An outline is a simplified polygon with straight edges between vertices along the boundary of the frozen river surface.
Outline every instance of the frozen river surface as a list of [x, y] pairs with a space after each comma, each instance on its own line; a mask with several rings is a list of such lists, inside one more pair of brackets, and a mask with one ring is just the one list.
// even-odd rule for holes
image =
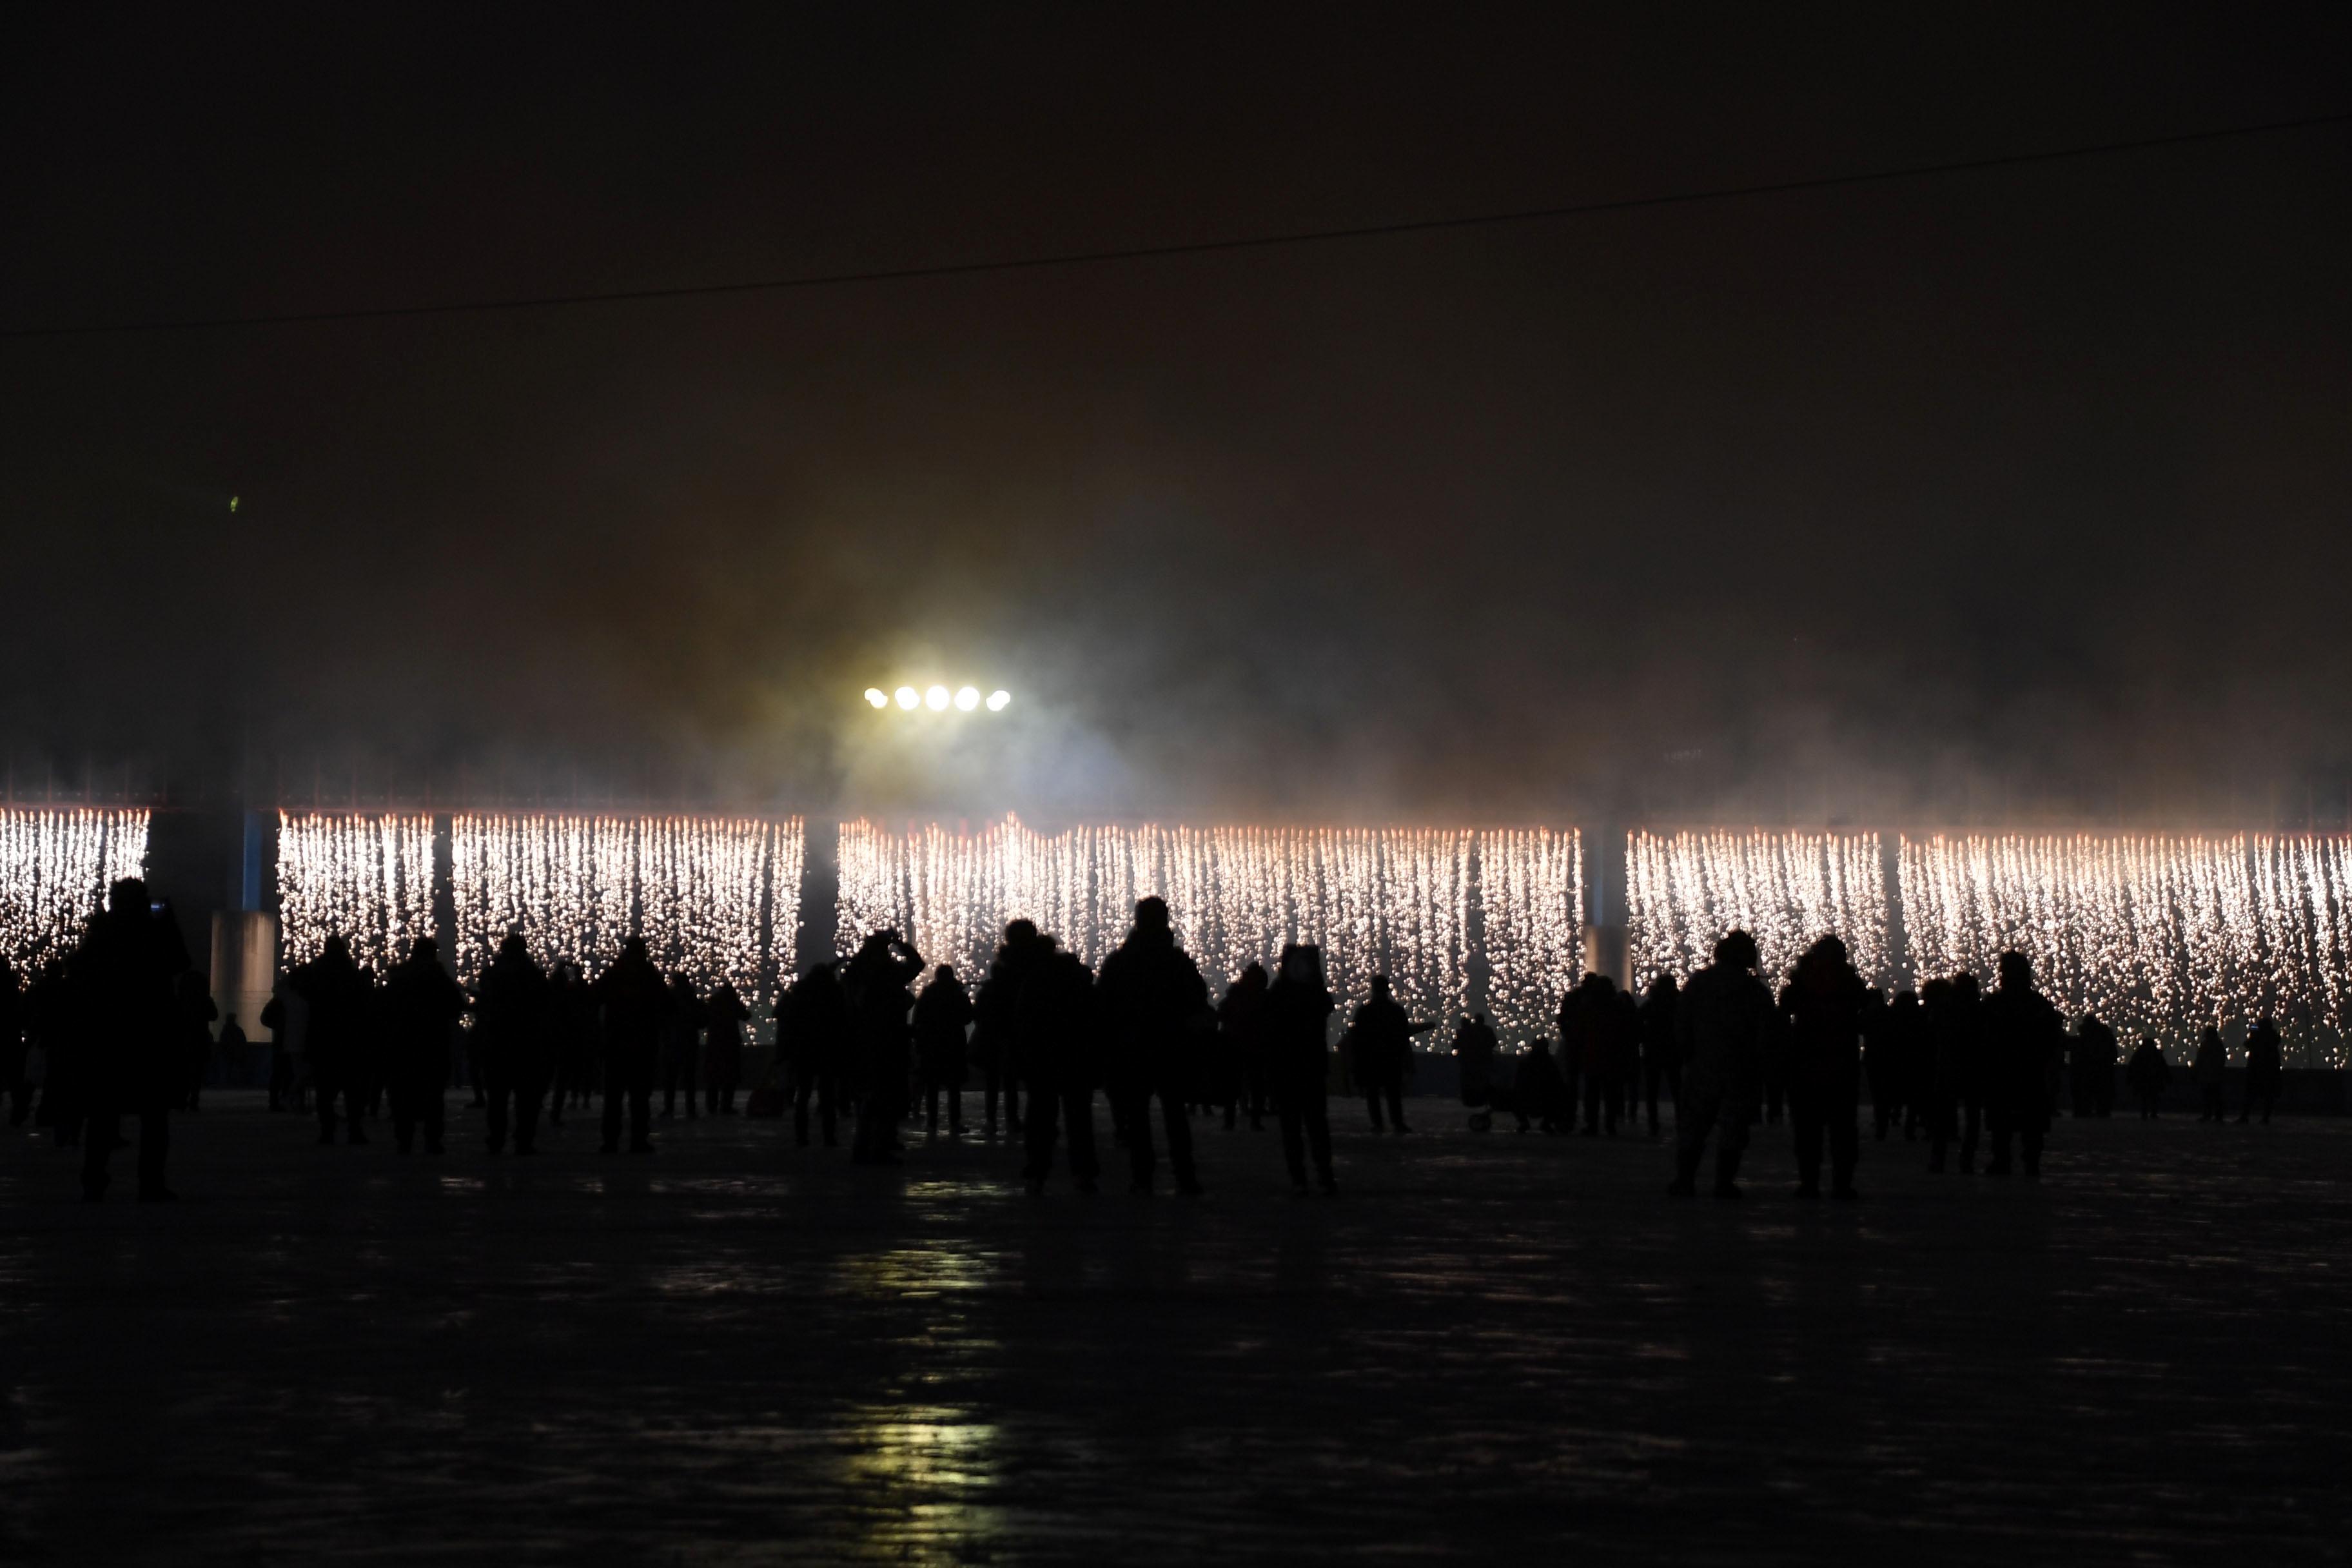
[[903, 1172], [855, 1171], [837, 1154], [795, 1152], [772, 1121], [671, 1124], [655, 1158], [600, 1158], [589, 1127], [562, 1129], [532, 1161], [491, 1161], [464, 1110], [440, 1160], [312, 1143], [308, 1121], [221, 1095], [174, 1123], [176, 1206], [126, 1201], [87, 1206], [47, 1138], [0, 1128], [0, 1563], [1086, 1563], [1565, 1558], [1668, 1563], [2347, 1561], [2352, 1537], [2352, 1121], [2062, 1123], [2041, 1185], [1926, 1173], [1920, 1149], [1865, 1142], [1861, 1205], [1797, 1204], [1785, 1129], [1760, 1129], [1745, 1203], [1669, 1203], [1662, 1149], [1647, 1141], [1467, 1134], [1455, 1108], [1419, 1101], [1420, 1135], [1376, 1142], [1339, 1101], [1340, 1198], [1289, 1198], [1275, 1134], [1201, 1128], [1205, 1199], [1025, 1196], [1002, 1144], [916, 1145]]

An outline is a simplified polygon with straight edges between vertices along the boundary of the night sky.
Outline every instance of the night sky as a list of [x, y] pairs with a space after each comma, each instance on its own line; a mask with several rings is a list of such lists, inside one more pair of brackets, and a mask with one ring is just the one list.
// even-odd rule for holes
[[[167, 771], [177, 787], [476, 789], [1059, 816], [2254, 824], [2342, 816], [2352, 768], [2352, 126], [2341, 124], [2095, 157], [1549, 221], [1209, 255], [693, 300], [341, 322], [0, 339], [1, 504], [0, 735], [20, 784], [48, 763]], [[0, 328], [15, 330], [665, 288], [1339, 227], [1788, 181], [2252, 125], [2352, 110], [2352, 8], [2106, 6], [1467, 8], [1275, 5], [900, 8], [714, 8], [9, 7], [0, 20]], [[1012, 689], [1013, 714], [950, 733], [873, 717], [857, 694], [908, 678]]]

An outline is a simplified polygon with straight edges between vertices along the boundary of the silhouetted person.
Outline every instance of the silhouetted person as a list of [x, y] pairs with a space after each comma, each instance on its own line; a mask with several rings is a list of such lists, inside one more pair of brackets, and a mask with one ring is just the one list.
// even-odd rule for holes
[[1177, 1189], [1189, 1196], [1201, 1191], [1194, 1166], [1191, 1130], [1184, 1110], [1186, 1082], [1192, 1064], [1186, 1060], [1186, 1047], [1209, 1009], [1207, 986], [1192, 959], [1176, 943], [1165, 900], [1151, 896], [1137, 902], [1132, 927], [1118, 949], [1106, 957], [1100, 973], [1098, 998], [1110, 1059], [1106, 1065], [1112, 1089], [1124, 1101], [1133, 1192], [1150, 1192], [1155, 1163], [1150, 1112], [1151, 1099], [1159, 1098]]
[[2227, 1064], [2225, 1046], [2218, 1028], [2208, 1025], [2201, 1030], [2199, 1045], [2191, 1064], [2192, 1075], [2200, 1091], [2201, 1106], [2200, 1121], [2218, 1124], [2226, 1121], [2225, 1092]]
[[70, 957], [58, 957], [44, 964], [25, 993], [24, 1024], [31, 1047], [40, 1051], [43, 1062], [43, 1085], [34, 1124], [49, 1126], [56, 1148], [77, 1147], [85, 1106], [79, 1082], [87, 1070], [89, 1026], [87, 1010], [79, 1005], [70, 976]]
[[1647, 987], [1639, 1005], [1639, 1025], [1642, 1046], [1642, 1094], [1646, 1111], [1648, 1131], [1654, 1139], [1662, 1134], [1659, 1109], [1661, 1086], [1665, 1088], [1670, 1102], [1679, 1106], [1682, 1071], [1675, 1025], [1675, 1011], [1680, 991], [1674, 974], [1661, 971]]
[[1337, 1006], [1325, 981], [1320, 948], [1310, 944], [1287, 944], [1283, 950], [1265, 1000], [1269, 1075], [1289, 1174], [1296, 1191], [1307, 1193], [1307, 1161], [1310, 1151], [1318, 1180], [1326, 1194], [1336, 1194], [1328, 1117], [1327, 1022]]
[[233, 1064], [243, 1063], [249, 1043], [234, 1013], [230, 1013], [224, 1016], [215, 1044], [220, 1056], [225, 1062]]
[[1030, 1194], [1041, 1194], [1051, 1173], [1057, 1131], [1067, 1134], [1069, 1169], [1078, 1192], [1097, 1192], [1099, 1172], [1093, 1126], [1093, 1092], [1097, 1073], [1097, 1043], [1101, 1034], [1093, 975], [1076, 955], [1058, 951], [1052, 938], [1031, 935], [1022, 989], [1013, 1007], [1012, 1068], [1029, 1089], [1024, 1174]]
[[669, 982], [664, 1024], [661, 1058], [663, 1101], [660, 1119], [671, 1120], [677, 1108], [678, 1091], [683, 1089], [687, 1119], [696, 1119], [698, 1069], [705, 1008], [690, 979], [682, 972], [673, 972]]
[[567, 958], [557, 963], [550, 974], [555, 1033], [556, 1074], [550, 1102], [550, 1121], [560, 1126], [565, 1109], [590, 1106], [601, 1079], [600, 1040], [597, 1003], [580, 964]]
[[[1218, 1005], [1218, 1026], [1224, 1052], [1238, 1078], [1237, 1094], [1253, 1131], [1262, 1131], [1268, 1096], [1267, 1062], [1268, 1048], [1265, 1004], [1269, 980], [1264, 966], [1254, 962], [1247, 965]], [[1228, 1127], [1234, 1120], [1229, 1114]]]
[[2159, 1116], [2161, 1100], [2169, 1080], [2171, 1068], [2154, 1036], [2144, 1035], [2133, 1053], [2126, 1068], [2126, 1076], [2138, 1106], [2141, 1120], [2156, 1119]]
[[120, 1138], [120, 1118], [127, 1111], [139, 1117], [138, 1181], [141, 1200], [163, 1200], [174, 1196], [163, 1182], [169, 1144], [168, 1114], [178, 1096], [182, 1064], [177, 1058], [175, 981], [189, 966], [184, 942], [169, 910], [152, 910], [144, 881], [126, 878], [111, 885], [107, 909], [89, 922], [73, 963], [76, 987], [89, 1016], [92, 1058], [87, 1084], [88, 1111], [84, 1129], [82, 1184], [85, 1199], [99, 1200], [110, 1186], [109, 1159]]
[[660, 1050], [669, 992], [650, 960], [643, 937], [632, 936], [625, 942], [620, 956], [591, 986], [602, 1012], [604, 1068], [602, 1152], [614, 1154], [620, 1147], [625, 1101], [628, 1111], [630, 1153], [652, 1153], [650, 1101]]
[[2119, 1045], [2115, 1030], [2095, 1014], [2086, 1012], [2079, 1020], [2075, 1035], [2069, 1041], [2070, 1089], [2075, 1117], [2111, 1117], [2115, 1100], [2115, 1083]]
[[328, 936], [318, 957], [296, 970], [288, 982], [307, 1005], [304, 1048], [313, 1083], [322, 1145], [335, 1142], [337, 1100], [342, 1102], [350, 1144], [367, 1142], [361, 1122], [367, 1081], [373, 1065], [377, 1019], [372, 978], [352, 961], [346, 940], [338, 932]]
[[1822, 936], [1802, 955], [1779, 1001], [1787, 1023], [1788, 1091], [1800, 1179], [1798, 1196], [1818, 1198], [1823, 1141], [1828, 1141], [1834, 1197], [1855, 1197], [1853, 1180], [1858, 1158], [1857, 1120], [1861, 1082], [1861, 1037], [1868, 992], [1852, 965], [1843, 942], [1833, 934]]
[[1982, 1122], [1984, 1076], [1981, 1009], [1978, 984], [1973, 973], [1962, 973], [1943, 980], [1930, 981], [1922, 992], [1932, 1055], [1933, 1107], [1929, 1172], [1942, 1172], [1948, 1146], [1958, 1138], [1959, 1171], [1973, 1173]]
[[1022, 1130], [1019, 1077], [1014, 1065], [1015, 1015], [1019, 999], [1033, 969], [1052, 949], [1042, 942], [1034, 923], [1024, 918], [1009, 921], [988, 973], [974, 999], [974, 1026], [970, 1045], [971, 1058], [982, 1073], [984, 1131], [994, 1136], [1001, 1095], [1008, 1133], [1018, 1134]]
[[1475, 1132], [1490, 1131], [1496, 1097], [1494, 1076], [1499, 1040], [1482, 1012], [1461, 1018], [1450, 1044], [1450, 1053], [1456, 1065], [1459, 1099], [1468, 1112], [1468, 1126]]
[[515, 1152], [523, 1156], [534, 1153], [538, 1120], [551, 1071], [554, 1048], [553, 995], [550, 983], [519, 932], [509, 932], [478, 984], [475, 1008], [478, 1050], [485, 1080], [488, 1151], [494, 1155], [504, 1152], [509, 1131], [510, 1106]]
[[1594, 1136], [1604, 1129], [1613, 1137], [1622, 1100], [1622, 1072], [1627, 1057], [1639, 1049], [1630, 1043], [1639, 1019], [1628, 1016], [1613, 984], [1604, 973], [1589, 972], [1570, 993], [1561, 1010], [1569, 1030], [1562, 1037], [1562, 1056], [1573, 1059], [1582, 1091], [1584, 1135]]
[[860, 1107], [851, 1155], [856, 1163], [898, 1164], [896, 1130], [905, 1112], [911, 1066], [910, 984], [926, 967], [919, 953], [893, 929], [871, 933], [845, 966], [841, 979], [850, 1005], [852, 1049], [851, 1067]]
[[1999, 987], [1982, 1005], [1986, 1116], [1991, 1137], [1991, 1157], [1986, 1171], [1991, 1176], [2010, 1173], [2012, 1138], [2020, 1144], [2023, 1174], [2038, 1178], [2041, 1154], [2052, 1115], [2052, 1071], [2065, 1049], [2064, 1023], [2054, 1005], [2034, 987], [2031, 960], [2014, 950], [2001, 953], [1998, 963]]
[[913, 1014], [914, 1041], [918, 1071], [922, 1089], [928, 1133], [937, 1134], [940, 1123], [940, 1100], [943, 1091], [947, 1099], [950, 1134], [961, 1134], [961, 1100], [966, 1076], [967, 1027], [972, 1018], [972, 1003], [952, 966], [941, 963], [917, 999]]
[[707, 1109], [714, 1115], [734, 1115], [742, 1077], [745, 1045], [744, 1027], [751, 1014], [730, 982], [721, 982], [714, 990], [703, 1008], [705, 1036], [704, 1057], [704, 1089]]
[[1903, 987], [1891, 996], [1882, 1026], [1882, 1041], [1870, 1045], [1871, 1050], [1885, 1047], [1895, 1104], [1893, 1109], [1900, 1121], [1906, 1142], [1910, 1142], [1927, 1129], [1931, 1099], [1932, 1058], [1927, 1014], [1917, 992]]
[[1884, 1140], [1890, 1123], [1901, 1117], [1901, 1103], [1893, 1071], [1893, 1052], [1885, 1047], [1892, 1025], [1892, 1010], [1885, 990], [1866, 986], [1860, 1023], [1863, 1046], [1862, 1079], [1871, 1100], [1874, 1138]]
[[1755, 940], [1743, 931], [1733, 930], [1716, 942], [1711, 965], [1694, 975], [1681, 992], [1676, 1013], [1676, 1030], [1685, 1072], [1683, 1113], [1678, 1121], [1676, 1174], [1669, 1192], [1681, 1196], [1692, 1195], [1709, 1132], [1717, 1132], [1715, 1194], [1720, 1198], [1736, 1198], [1741, 1194], [1736, 1180], [1749, 1126], [1755, 1117], [1764, 1062], [1779, 1027], [1773, 997], [1754, 972], [1759, 961]]
[[788, 1089], [793, 1101], [796, 1144], [806, 1148], [810, 1141], [810, 1106], [814, 1100], [825, 1148], [836, 1147], [838, 1099], [842, 1067], [849, 1047], [849, 1009], [832, 964], [814, 964], [786, 995], [779, 1009], [779, 1037], [787, 1069]]
[[174, 982], [174, 1108], [193, 1111], [199, 1108], [200, 1092], [212, 1053], [211, 1026], [220, 1015], [203, 975], [191, 969], [183, 972]]
[[384, 980], [385, 1071], [396, 1149], [401, 1155], [411, 1153], [420, 1131], [427, 1153], [443, 1152], [444, 1100], [452, 1064], [452, 1035], [466, 1013], [467, 999], [461, 987], [440, 965], [436, 941], [424, 936], [414, 940], [407, 956], [390, 969]]
[[1565, 1076], [1560, 1072], [1551, 1042], [1540, 1037], [1528, 1039], [1516, 1065], [1510, 1105], [1521, 1134], [1532, 1126], [1545, 1134], [1574, 1131], [1577, 1110]]
[[2246, 1043], [2245, 1100], [2238, 1121], [2243, 1125], [2258, 1107], [2263, 1123], [2268, 1125], [2283, 1078], [2283, 1052], [2279, 1028], [2273, 1018], [2265, 1015], [2249, 1033]]
[[0, 953], [0, 1090], [7, 1099], [10, 1126], [22, 1126], [30, 1111], [31, 1089], [26, 1071], [27, 1044], [24, 987], [16, 971], [5, 953]]
[[1371, 978], [1370, 997], [1356, 1008], [1349, 1025], [1354, 1050], [1353, 1069], [1365, 1097], [1372, 1131], [1383, 1131], [1382, 1103], [1387, 1106], [1387, 1129], [1401, 1136], [1409, 1131], [1401, 1104], [1411, 1062], [1412, 1037], [1434, 1028], [1434, 1021], [1415, 1024], [1393, 996], [1390, 980], [1382, 974]]
[[275, 990], [259, 1015], [259, 1022], [271, 1035], [267, 1109], [274, 1112], [291, 1108], [299, 1109], [295, 1100], [298, 1071], [295, 1055], [288, 1036], [288, 1011], [282, 988]]

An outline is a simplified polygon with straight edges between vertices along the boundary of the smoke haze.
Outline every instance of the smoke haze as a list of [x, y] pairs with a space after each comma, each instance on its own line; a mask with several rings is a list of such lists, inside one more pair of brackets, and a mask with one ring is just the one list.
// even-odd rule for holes
[[[1555, 222], [1042, 271], [633, 305], [0, 342], [0, 456], [11, 569], [0, 727], [17, 773], [134, 764], [198, 788], [694, 798], [825, 810], [1275, 819], [2250, 822], [2343, 817], [2352, 756], [2347, 640], [2352, 131], [2338, 126], [2053, 163]], [[198, 16], [173, 8], [13, 16], [0, 101], [9, 124], [0, 326], [23, 327], [654, 287], [1246, 235], [1803, 178], [2341, 111], [2352, 23], [2340, 9], [2085, 14], [1664, 9], [1629, 23], [1355, 7], [902, 11], [860, 7], [656, 30], [565, 8], [426, 22], [404, 10]], [[1003, 720], [914, 723], [865, 709], [863, 689], [938, 679], [1016, 694]]]

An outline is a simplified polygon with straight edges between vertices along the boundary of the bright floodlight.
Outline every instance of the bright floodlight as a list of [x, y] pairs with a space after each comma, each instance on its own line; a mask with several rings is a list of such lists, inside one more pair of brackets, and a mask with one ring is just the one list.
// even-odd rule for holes
[[970, 712], [976, 709], [980, 702], [980, 696], [975, 688], [968, 686], [959, 689], [954, 695], [954, 705], [960, 711]]
[[991, 712], [1000, 712], [1007, 707], [1012, 700], [1009, 692], [1000, 689], [992, 693], [986, 700], [986, 706]]
[[894, 694], [900, 710], [912, 711], [921, 700], [919, 694], [912, 687], [900, 687]]
[[889, 701], [888, 696], [879, 689], [867, 689], [864, 694], [866, 700], [872, 708], [878, 710], [885, 709]]
[[944, 711], [949, 705], [950, 699], [948, 689], [944, 686], [935, 685], [928, 689], [923, 699], [926, 706], [934, 711]]

